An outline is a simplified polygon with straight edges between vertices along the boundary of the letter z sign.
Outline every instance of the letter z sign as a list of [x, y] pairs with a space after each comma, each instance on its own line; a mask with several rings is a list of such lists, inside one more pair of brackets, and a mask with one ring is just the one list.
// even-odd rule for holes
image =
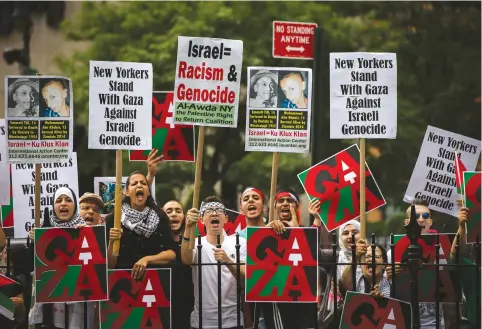
[[280, 58], [305, 59], [313, 59], [314, 39], [314, 34], [318, 24], [312, 23], [284, 22], [279, 21], [273, 21], [273, 58]]

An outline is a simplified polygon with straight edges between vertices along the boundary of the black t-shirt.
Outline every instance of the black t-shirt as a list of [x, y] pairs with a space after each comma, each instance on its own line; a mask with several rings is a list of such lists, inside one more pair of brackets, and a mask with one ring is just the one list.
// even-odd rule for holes
[[[0, 292], [10, 298], [15, 297], [22, 293], [23, 293], [23, 288], [21, 284], [18, 282], [20, 282], [17, 277], [13, 276], [9, 276], [12, 280], [18, 281], [16, 282], [20, 284], [13, 284], [1, 287]], [[10, 320], [2, 315], [0, 313], [0, 328], [3, 329], [14, 329], [15, 323], [14, 321]]]
[[[159, 222], [157, 230], [148, 238], [142, 235], [137, 234], [126, 227], [122, 224], [123, 234], [120, 243], [119, 256], [118, 256], [116, 268], [119, 269], [131, 269], [137, 261], [144, 257], [157, 254], [163, 251], [170, 250], [175, 250], [175, 245], [172, 238], [169, 218], [165, 212], [159, 208], [152, 208], [159, 216]], [[110, 229], [114, 227], [114, 214], [110, 214], [105, 218], [106, 232], [106, 240], [108, 243]]]

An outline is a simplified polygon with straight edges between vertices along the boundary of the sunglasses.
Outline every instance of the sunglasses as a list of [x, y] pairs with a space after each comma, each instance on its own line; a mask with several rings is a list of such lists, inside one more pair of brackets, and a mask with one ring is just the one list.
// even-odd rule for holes
[[421, 214], [419, 213], [416, 214], [416, 219], [419, 219], [420, 218], [420, 214], [424, 220], [430, 219], [431, 218], [431, 214], [427, 212], [425, 212]]

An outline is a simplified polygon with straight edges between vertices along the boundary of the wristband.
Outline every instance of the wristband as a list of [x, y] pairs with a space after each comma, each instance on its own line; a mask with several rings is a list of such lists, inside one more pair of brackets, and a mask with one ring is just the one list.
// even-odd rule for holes
[[184, 243], [185, 242], [189, 242], [190, 240], [190, 238], [186, 238], [185, 236], [182, 237]]

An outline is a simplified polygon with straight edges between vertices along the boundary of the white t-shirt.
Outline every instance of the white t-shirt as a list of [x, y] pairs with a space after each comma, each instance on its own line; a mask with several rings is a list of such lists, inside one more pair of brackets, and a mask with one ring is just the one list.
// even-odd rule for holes
[[[421, 329], [436, 329], [436, 302], [420, 302], [419, 307], [420, 321]], [[445, 329], [444, 322], [443, 311], [441, 302], [439, 305], [439, 316], [440, 322], [439, 329]], [[388, 263], [391, 263], [391, 250], [388, 250], [387, 255]], [[386, 278], [386, 271], [384, 274]]]
[[[218, 265], [206, 265], [202, 267], [202, 324], [203, 328], [218, 328]], [[237, 285], [236, 280], [226, 265], [222, 265], [221, 270], [221, 287], [222, 309], [222, 328], [237, 327], [237, 294], [236, 289]], [[199, 298], [198, 275], [198, 265], [192, 265], [195, 302], [194, 309], [191, 315], [191, 326], [195, 328], [199, 328]], [[204, 236], [201, 240], [202, 247], [201, 252], [201, 259], [202, 263], [212, 264], [217, 262], [214, 257], [214, 251], [215, 245], [210, 244]], [[231, 259], [236, 263], [236, 236], [225, 236], [221, 247]], [[244, 263], [246, 259], [246, 239], [239, 237], [240, 251], [240, 262]], [[198, 264], [197, 247], [193, 251], [193, 264]], [[243, 325], [243, 315], [241, 311], [241, 325]]]

